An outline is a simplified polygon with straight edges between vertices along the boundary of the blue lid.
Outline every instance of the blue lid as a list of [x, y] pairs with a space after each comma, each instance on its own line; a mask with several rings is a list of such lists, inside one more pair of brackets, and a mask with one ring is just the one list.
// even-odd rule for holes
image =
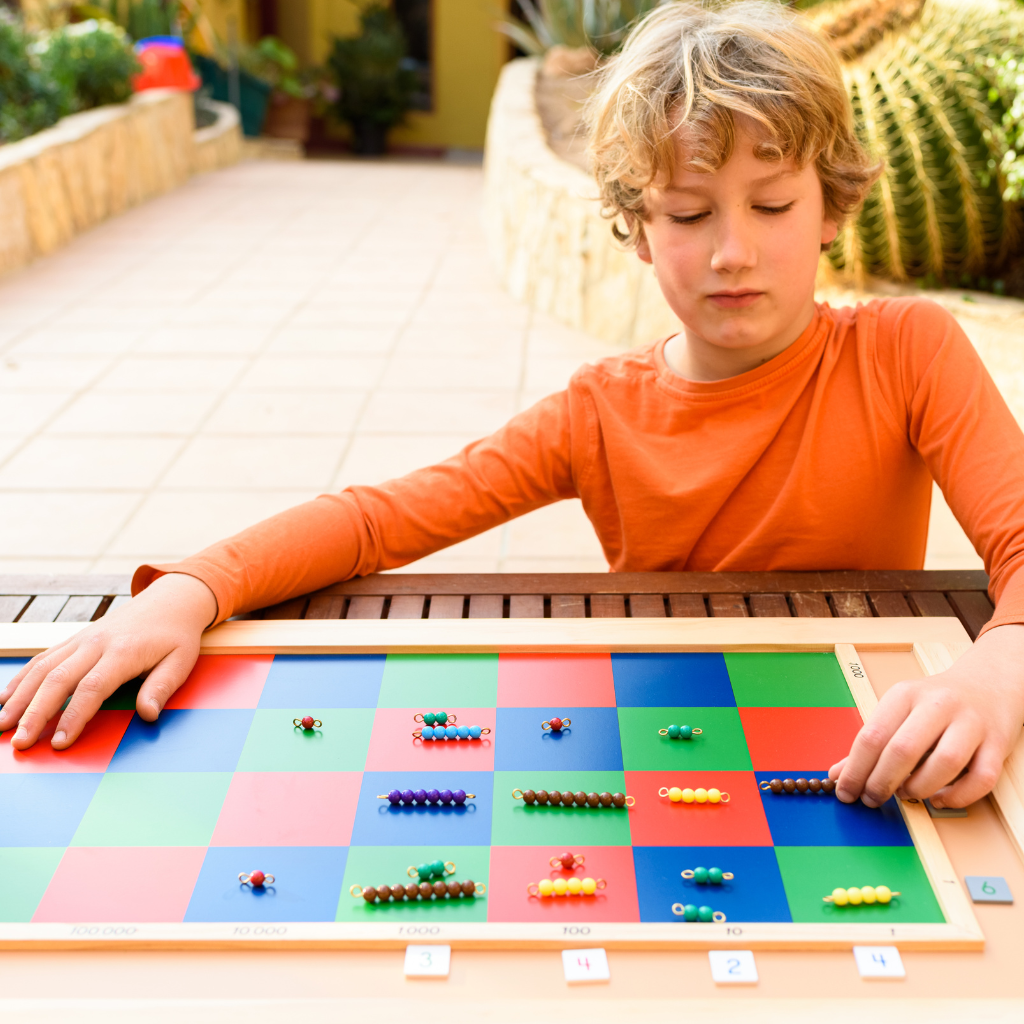
[[157, 45], [172, 46], [180, 49], [184, 49], [184, 42], [180, 37], [167, 35], [153, 36], [138, 40], [135, 45], [136, 52], [150, 45]]

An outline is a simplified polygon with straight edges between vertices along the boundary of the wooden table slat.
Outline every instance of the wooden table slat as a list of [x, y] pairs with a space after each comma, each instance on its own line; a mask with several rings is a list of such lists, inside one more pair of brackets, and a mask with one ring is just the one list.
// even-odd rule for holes
[[635, 618], [666, 617], [666, 611], [664, 597], [660, 594], [630, 594], [629, 599], [631, 617]]
[[392, 597], [388, 613], [388, 619], [422, 619], [426, 597], [422, 594], [418, 595], [401, 594]]
[[101, 604], [107, 599], [102, 596], [71, 596], [54, 621], [63, 622], [90, 622]]
[[669, 604], [672, 617], [697, 618], [707, 617], [708, 613], [702, 594], [678, 593], [669, 593]]
[[263, 617], [268, 620], [287, 619], [303, 619], [310, 598], [303, 596], [286, 601], [266, 609]]
[[490, 594], [475, 594], [470, 597], [468, 617], [472, 619], [480, 618], [493, 619], [499, 619], [503, 617], [504, 609], [504, 595]]
[[553, 594], [551, 596], [550, 613], [552, 618], [586, 617], [586, 606], [585, 597], [581, 594]]
[[433, 595], [431, 599], [428, 618], [433, 619], [463, 619], [465, 604], [465, 595]]
[[830, 595], [836, 617], [843, 618], [853, 618], [872, 617], [872, 612], [865, 594], [856, 592], [835, 592]]
[[881, 617], [906, 617], [913, 616], [914, 612], [902, 594], [897, 592], [870, 592], [868, 596], [876, 614]]
[[789, 595], [797, 617], [832, 617], [832, 611], [824, 595], [819, 593], [793, 592]]
[[729, 594], [713, 593], [708, 596], [712, 617], [749, 617], [750, 613], [742, 594]]
[[544, 596], [539, 594], [523, 594], [513, 593], [510, 597], [510, 618], [544, 618]]
[[345, 609], [349, 599], [343, 596], [324, 596], [312, 597], [304, 618], [311, 619], [339, 619], [344, 617]]
[[18, 622], [54, 622], [62, 609], [69, 599], [70, 595], [41, 595], [34, 598], [19, 618]]
[[751, 594], [749, 598], [749, 606], [751, 615], [755, 617], [792, 617], [792, 612], [784, 594]]
[[986, 593], [978, 591], [970, 591], [962, 592], [950, 591], [947, 596], [950, 602], [972, 639], [976, 639], [982, 628], [993, 615], [993, 607]]
[[364, 596], [360, 595], [352, 598], [345, 619], [382, 619], [385, 600], [384, 596]]
[[30, 595], [7, 595], [5, 596], [0, 596], [0, 621], [5, 623], [14, 622], [31, 599]]
[[596, 594], [591, 596], [590, 603], [591, 618], [626, 618], [625, 596], [620, 594], [607, 595], [603, 594]]
[[919, 616], [938, 617], [955, 616], [956, 613], [945, 595], [941, 593], [916, 591], [907, 595], [910, 605]]

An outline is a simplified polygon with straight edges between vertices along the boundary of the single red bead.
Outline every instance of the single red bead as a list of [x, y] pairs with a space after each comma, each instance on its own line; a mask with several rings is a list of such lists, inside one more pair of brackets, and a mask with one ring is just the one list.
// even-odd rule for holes
[[575, 866], [575, 855], [570, 852], [566, 852], [561, 855], [560, 860], [565, 869], [573, 869]]
[[313, 729], [314, 725], [314, 718], [311, 716], [304, 716], [301, 721], [301, 725], [304, 730], [309, 730]]
[[262, 887], [265, 881], [265, 874], [261, 871], [254, 871], [250, 873], [249, 880], [250, 884], [254, 887]]
[[551, 719], [549, 723], [551, 730], [556, 732], [562, 730], [562, 720], [556, 717]]

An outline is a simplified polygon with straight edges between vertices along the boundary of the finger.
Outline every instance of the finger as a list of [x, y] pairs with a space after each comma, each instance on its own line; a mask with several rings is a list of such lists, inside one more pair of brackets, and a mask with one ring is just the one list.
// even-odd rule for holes
[[899, 787], [900, 792], [908, 798], [922, 800], [930, 797], [941, 788], [953, 782], [971, 761], [983, 738], [983, 733], [978, 726], [957, 720], [952, 722], [944, 732], [933, 750]]
[[48, 672], [25, 711], [21, 715], [19, 724], [11, 743], [15, 749], [25, 749], [33, 745], [47, 724], [58, 712], [66, 699], [75, 689], [79, 682], [93, 667], [99, 659], [99, 651], [91, 645], [79, 649]]
[[27, 676], [45, 659], [51, 659], [61, 651], [65, 657], [70, 647], [77, 637], [73, 636], [31, 658], [9, 681], [0, 693], [0, 706], [5, 705]]
[[843, 770], [849, 759], [849, 754], [831, 767], [828, 774], [829, 778], [835, 781], [839, 776]]
[[101, 708], [103, 701], [121, 685], [127, 677], [133, 677], [134, 673], [123, 658], [106, 652], [80, 679], [55, 729], [51, 744], [56, 749], [64, 749], [76, 741], [85, 727]]
[[881, 753], [875, 766], [864, 785], [861, 800], [866, 806], [877, 807], [886, 801], [915, 769], [921, 760], [938, 742], [950, 723], [949, 710], [935, 704], [917, 706], [894, 734]]
[[990, 792], [997, 782], [1002, 771], [1005, 753], [1001, 745], [985, 743], [975, 754], [970, 764], [968, 772], [958, 780], [934, 793], [930, 799], [933, 806], [937, 808], [960, 808], [975, 802]]
[[147, 676], [137, 696], [136, 709], [140, 717], [148, 721], [154, 721], [163, 709], [167, 701], [189, 676], [198, 656], [198, 650], [185, 650], [177, 647], [173, 652], [163, 659]]
[[842, 802], [851, 803], [861, 797], [864, 787], [882, 752], [911, 711], [911, 690], [907, 687], [898, 685], [883, 697], [868, 721], [860, 730], [852, 745], [841, 772], [836, 779], [836, 795]]
[[0, 731], [5, 731], [18, 724], [24, 712], [34, 698], [37, 692], [49, 673], [60, 666], [70, 655], [72, 650], [69, 646], [51, 649], [37, 656], [22, 670], [24, 674], [20, 684], [4, 703], [0, 715]]

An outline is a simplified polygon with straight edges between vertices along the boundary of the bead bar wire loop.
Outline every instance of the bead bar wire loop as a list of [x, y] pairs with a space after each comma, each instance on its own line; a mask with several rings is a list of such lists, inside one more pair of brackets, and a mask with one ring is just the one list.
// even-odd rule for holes
[[719, 884], [723, 881], [732, 881], [735, 877], [734, 873], [730, 872], [723, 872], [717, 868], [706, 869], [706, 868], [699, 867], [695, 869], [684, 869], [681, 873], [681, 878], [688, 880], [693, 880], [700, 884]]
[[684, 905], [680, 903], [674, 903], [671, 908], [674, 915], [683, 917], [688, 921], [696, 921], [720, 923], [726, 922], [727, 918], [722, 911], [713, 911], [710, 907], [704, 906], [698, 907], [694, 905]]
[[672, 803], [725, 804], [729, 803], [731, 798], [729, 793], [721, 791], [713, 787], [708, 789], [700, 788], [695, 789], [674, 787], [662, 787], [657, 791], [660, 798], [668, 797]]
[[678, 726], [674, 724], [658, 730], [659, 735], [663, 736], [667, 736], [674, 739], [689, 739], [695, 736], [702, 735], [703, 731], [701, 728], [695, 728], [688, 726]]
[[890, 890], [887, 886], [874, 886], [852, 887], [847, 889], [837, 888], [829, 895], [823, 897], [823, 901], [833, 904], [838, 907], [867, 905], [878, 903], [886, 905], [894, 898], [900, 896], [902, 892]]
[[830, 795], [835, 792], [835, 781], [829, 778], [821, 779], [813, 777], [809, 779], [800, 778], [796, 779], [782, 779], [762, 780], [759, 784], [759, 788], [764, 792], [770, 791], [775, 794], [804, 794], [808, 793]]
[[549, 859], [549, 863], [552, 868], [561, 868], [565, 870], [574, 870], [576, 867], [581, 866], [585, 863], [585, 856], [581, 854], [573, 854], [569, 851], [560, 855], [553, 856]]
[[529, 883], [527, 887], [528, 896], [540, 898], [552, 896], [576, 896], [580, 895], [591, 896], [597, 891], [607, 888], [607, 882], [603, 879], [586, 878], [582, 879], [575, 877], [568, 879], [563, 878], [549, 879], [543, 879], [537, 883]]
[[247, 873], [243, 872], [238, 874], [238, 881], [243, 884], [251, 884], [254, 888], [258, 888], [273, 884], [276, 880], [274, 875], [270, 874], [265, 875], [261, 872], [257, 871]]
[[297, 718], [293, 720], [293, 726], [307, 731], [314, 728], [322, 728], [322, 721], [321, 721], [308, 716], [302, 719]]
[[542, 721], [541, 726], [542, 730], [560, 731], [571, 726], [571, 718], [554, 718], [550, 720]]
[[621, 793], [595, 792], [587, 793], [580, 791], [576, 793], [540, 790], [536, 791], [529, 789], [524, 790], [517, 787], [512, 790], [513, 799], [524, 801], [528, 805], [577, 806], [597, 809], [631, 807], [635, 805], [635, 798]]

